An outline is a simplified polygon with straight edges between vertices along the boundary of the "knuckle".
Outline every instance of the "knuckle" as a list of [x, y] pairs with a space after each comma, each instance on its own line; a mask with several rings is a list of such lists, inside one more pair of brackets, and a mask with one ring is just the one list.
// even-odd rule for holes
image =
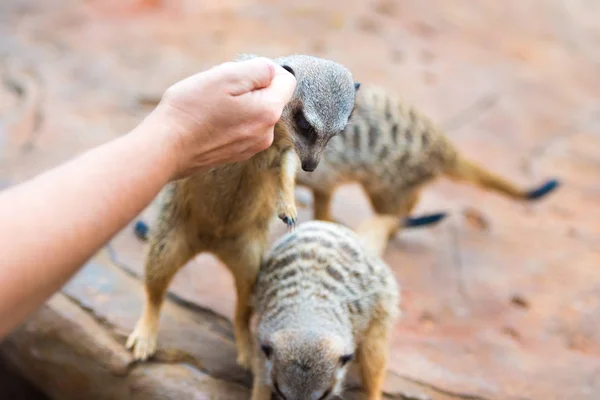
[[273, 141], [273, 132], [269, 131], [267, 134], [262, 136], [257, 145], [261, 151], [262, 150], [263, 150], [271, 146], [271, 145]]
[[178, 87], [179, 87], [178, 83], [175, 83], [167, 88], [163, 94], [162, 99], [172, 99], [174, 96], [175, 98], [178, 91]]
[[234, 71], [237, 64], [236, 62], [229, 61], [221, 64], [220, 64], [218, 68], [222, 70], [225, 73], [230, 73]]
[[224, 79], [230, 82], [238, 79], [239, 75], [237, 71], [236, 64], [235, 62], [224, 62], [213, 69], [212, 79], [219, 80]]
[[280, 120], [282, 113], [282, 108], [277, 105], [269, 105], [263, 114], [263, 122], [270, 126], [274, 125]]

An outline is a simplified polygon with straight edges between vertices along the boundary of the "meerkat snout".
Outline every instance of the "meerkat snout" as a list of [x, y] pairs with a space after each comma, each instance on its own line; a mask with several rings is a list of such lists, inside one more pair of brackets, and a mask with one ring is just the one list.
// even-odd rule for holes
[[269, 366], [269, 378], [272, 390], [277, 399], [286, 400], [324, 400], [332, 398], [340, 393], [343, 379], [349, 364], [354, 359], [353, 344], [329, 332], [310, 329], [284, 329], [275, 333], [267, 343], [263, 342], [260, 348]]
[[313, 159], [309, 159], [307, 160], [303, 160], [301, 166], [304, 171], [311, 172], [315, 170], [318, 165], [318, 161]]

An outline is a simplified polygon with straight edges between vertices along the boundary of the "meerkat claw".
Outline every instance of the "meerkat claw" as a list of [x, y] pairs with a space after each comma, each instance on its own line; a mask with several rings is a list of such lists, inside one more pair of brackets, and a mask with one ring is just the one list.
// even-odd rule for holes
[[295, 218], [290, 217], [286, 216], [280, 216], [280, 219], [287, 225], [289, 233], [295, 229], [297, 221], [297, 219]]

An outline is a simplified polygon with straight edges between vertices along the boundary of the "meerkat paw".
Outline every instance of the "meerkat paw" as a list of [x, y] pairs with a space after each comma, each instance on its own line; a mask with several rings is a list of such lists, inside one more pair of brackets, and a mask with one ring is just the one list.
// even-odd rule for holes
[[283, 206], [279, 207], [278, 217], [287, 225], [289, 231], [294, 231], [297, 221], [297, 210], [294, 204], [290, 205], [283, 205]]
[[247, 370], [251, 370], [252, 368], [252, 363], [251, 356], [249, 352], [245, 350], [238, 350], [237, 363], [239, 366]]
[[138, 324], [134, 330], [129, 336], [126, 344], [126, 348], [133, 351], [134, 358], [139, 361], [144, 361], [156, 353], [157, 345], [157, 333], [150, 328], [143, 324], [138, 323]]

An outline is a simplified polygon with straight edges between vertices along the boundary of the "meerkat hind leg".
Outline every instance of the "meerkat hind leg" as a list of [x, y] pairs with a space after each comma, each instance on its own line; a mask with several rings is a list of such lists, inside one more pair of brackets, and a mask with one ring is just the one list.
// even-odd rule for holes
[[250, 322], [252, 311], [252, 294], [265, 247], [266, 240], [256, 239], [262, 236], [256, 233], [254, 238], [250, 234], [242, 238], [224, 243], [219, 248], [216, 253], [233, 275], [237, 294], [235, 313], [233, 324], [238, 356], [237, 361], [239, 365], [247, 369], [251, 369], [252, 349], [253, 343], [250, 331]]
[[317, 190], [312, 190], [313, 194], [314, 218], [316, 220], [331, 222], [335, 222], [331, 215], [332, 192], [325, 192]]
[[[373, 208], [376, 213], [380, 215], [397, 215], [400, 220], [409, 217], [412, 211], [418, 202], [420, 195], [420, 190], [414, 189], [402, 195], [398, 195], [394, 193], [384, 192], [374, 192], [367, 190], [366, 191]], [[402, 224], [398, 224], [397, 229], [389, 233], [392, 236], [399, 233], [402, 228]]]
[[127, 349], [132, 349], [135, 359], [143, 361], [152, 356], [156, 352], [159, 316], [165, 293], [175, 273], [189, 261], [194, 255], [186, 241], [184, 235], [172, 232], [156, 240], [152, 240], [145, 260], [145, 290], [146, 298], [143, 311], [133, 331], [128, 338], [126, 345]]

